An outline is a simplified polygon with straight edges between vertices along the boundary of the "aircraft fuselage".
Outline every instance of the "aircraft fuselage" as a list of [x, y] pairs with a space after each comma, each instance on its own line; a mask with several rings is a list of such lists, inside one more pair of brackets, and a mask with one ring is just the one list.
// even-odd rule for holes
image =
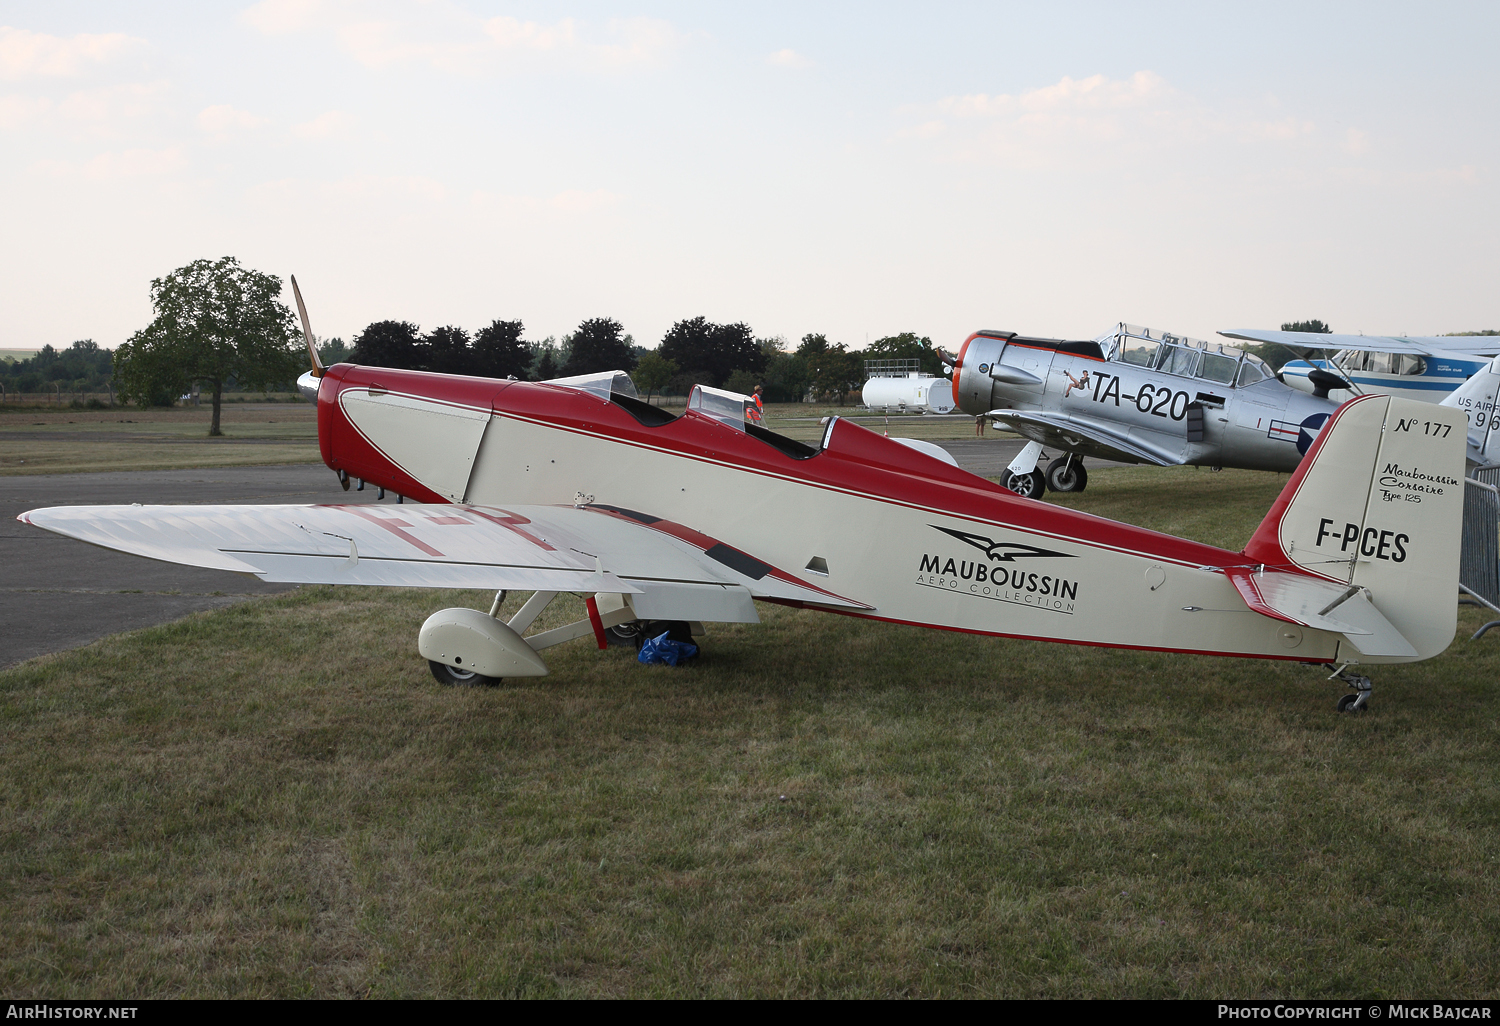
[[[1165, 344], [1141, 366], [1124, 359], [1104, 360], [1095, 343], [1062, 343], [975, 334], [965, 344], [954, 369], [954, 392], [960, 408], [976, 417], [995, 410], [1042, 411], [1055, 419], [1045, 430], [1022, 422], [1010, 425], [1023, 436], [1082, 455], [1129, 462], [1149, 462], [1289, 472], [1294, 469], [1338, 404], [1296, 391], [1269, 377], [1246, 382], [1233, 360]], [[1119, 447], [1100, 440], [1092, 427], [1122, 436]]]
[[320, 439], [327, 464], [423, 502], [458, 502], [489, 507], [586, 504], [698, 531], [813, 586], [872, 607], [861, 615], [894, 622], [988, 634], [1125, 647], [1325, 662], [1348, 645], [1336, 634], [1290, 625], [1249, 610], [1225, 575], [1210, 568], [1243, 564], [1243, 555], [1032, 501], [844, 420], [833, 418], [819, 447], [732, 427], [695, 411], [645, 424], [638, 407], [568, 388], [339, 365], [330, 369], [319, 392]]

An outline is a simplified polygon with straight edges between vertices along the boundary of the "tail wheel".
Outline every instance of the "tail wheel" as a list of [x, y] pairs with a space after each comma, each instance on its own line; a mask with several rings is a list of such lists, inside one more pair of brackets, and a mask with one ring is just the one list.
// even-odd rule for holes
[[1065, 456], [1051, 463], [1046, 472], [1046, 484], [1052, 491], [1064, 493], [1074, 493], [1083, 492], [1087, 486], [1088, 474], [1079, 456]]
[[1367, 705], [1358, 705], [1361, 694], [1348, 694], [1343, 696], [1338, 700], [1337, 707], [1337, 711], [1341, 713], [1348, 712], [1362, 712], [1366, 710]]
[[498, 685], [503, 678], [486, 676], [433, 660], [429, 660], [429, 666], [433, 676], [441, 684], [448, 686], [473, 687]]
[[1007, 469], [1002, 475], [1000, 480], [1001, 486], [1023, 497], [1034, 499], [1040, 499], [1044, 496], [1046, 488], [1045, 474], [1040, 470], [1034, 470], [1028, 474], [1016, 475]]

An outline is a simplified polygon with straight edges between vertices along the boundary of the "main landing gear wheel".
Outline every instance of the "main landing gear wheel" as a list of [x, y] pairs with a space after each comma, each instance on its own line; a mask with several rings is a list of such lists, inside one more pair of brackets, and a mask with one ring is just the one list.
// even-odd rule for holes
[[1016, 475], [1008, 469], [1002, 473], [1000, 481], [1001, 486], [1023, 497], [1034, 499], [1040, 499], [1044, 496], [1046, 488], [1045, 474], [1040, 470], [1034, 470], [1028, 474]]
[[1047, 486], [1053, 491], [1063, 493], [1082, 493], [1087, 486], [1088, 474], [1079, 456], [1065, 456], [1051, 462], [1045, 474]]
[[448, 686], [475, 687], [499, 685], [501, 678], [489, 677], [433, 660], [429, 660], [429, 666], [433, 676], [440, 683]]
[[644, 621], [636, 620], [605, 628], [607, 647], [633, 647], [638, 650], [643, 642], [643, 633]]

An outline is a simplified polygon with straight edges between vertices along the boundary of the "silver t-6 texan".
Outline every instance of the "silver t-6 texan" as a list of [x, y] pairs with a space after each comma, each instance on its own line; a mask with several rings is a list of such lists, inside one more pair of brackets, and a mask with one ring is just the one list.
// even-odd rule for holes
[[[1226, 465], [1234, 451], [1284, 453], [1280, 466], [1297, 468], [1243, 552], [1228, 551], [1032, 500], [839, 417], [808, 445], [746, 419], [746, 396], [699, 386], [680, 416], [640, 401], [625, 374], [535, 383], [320, 363], [303, 313], [312, 370], [298, 383], [317, 405], [320, 454], [346, 484], [354, 476], [416, 501], [400, 505], [84, 506], [32, 510], [23, 522], [119, 551], [282, 582], [495, 590], [492, 609], [441, 609], [417, 631], [417, 649], [438, 679], [451, 684], [548, 674], [542, 655], [553, 644], [591, 637], [603, 648], [609, 629], [700, 632], [702, 622], [757, 623], [756, 603], [768, 602], [886, 622], [1055, 642], [1318, 664], [1351, 688], [1338, 708], [1364, 709], [1371, 689], [1364, 665], [1430, 659], [1453, 640], [1464, 471], [1464, 419], [1460, 411], [1383, 396], [1359, 396], [1337, 410], [1303, 457], [1297, 443], [1324, 408], [1269, 389], [1253, 363], [1200, 349], [1190, 356], [1228, 361], [1193, 378], [1162, 367], [1161, 352], [1190, 348], [1152, 338], [1150, 366], [1011, 337], [974, 336], [959, 360], [957, 381], [990, 397], [1007, 375], [1040, 393], [1058, 387], [1063, 406], [1030, 422], [1096, 446], [1154, 462], [1185, 462], [1213, 443]], [[528, 634], [540, 611], [562, 591], [584, 594], [588, 616], [575, 624]], [[1143, 419], [1106, 430], [1072, 410], [1127, 409]], [[507, 589], [534, 593], [509, 621], [497, 618]]]
[[[979, 331], [969, 336], [956, 356], [942, 355], [951, 368], [955, 400], [965, 414], [987, 418], [1029, 440], [1002, 478], [1007, 487], [1027, 497], [1040, 498], [1047, 487], [1064, 492], [1082, 491], [1088, 482], [1083, 457], [1161, 466], [1188, 465], [1290, 472], [1295, 469], [1338, 404], [1327, 398], [1329, 389], [1344, 383], [1333, 374], [1314, 370], [1312, 396], [1279, 382], [1265, 361], [1241, 349], [1122, 323], [1099, 339], [1080, 341], [1026, 337], [1013, 332]], [[1036, 466], [1045, 447], [1064, 452], [1044, 472]]]

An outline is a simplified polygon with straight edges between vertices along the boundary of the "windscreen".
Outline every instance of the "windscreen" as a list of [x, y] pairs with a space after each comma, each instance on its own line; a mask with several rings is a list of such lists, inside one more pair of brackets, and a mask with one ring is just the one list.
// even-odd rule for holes
[[746, 412], [747, 406], [753, 405], [753, 400], [750, 396], [701, 385], [695, 385], [688, 401], [688, 409], [703, 414], [741, 431], [745, 429]]
[[622, 371], [610, 371], [550, 379], [542, 383], [572, 387], [599, 395], [607, 400], [612, 393], [638, 398], [638, 393], [629, 375]]

